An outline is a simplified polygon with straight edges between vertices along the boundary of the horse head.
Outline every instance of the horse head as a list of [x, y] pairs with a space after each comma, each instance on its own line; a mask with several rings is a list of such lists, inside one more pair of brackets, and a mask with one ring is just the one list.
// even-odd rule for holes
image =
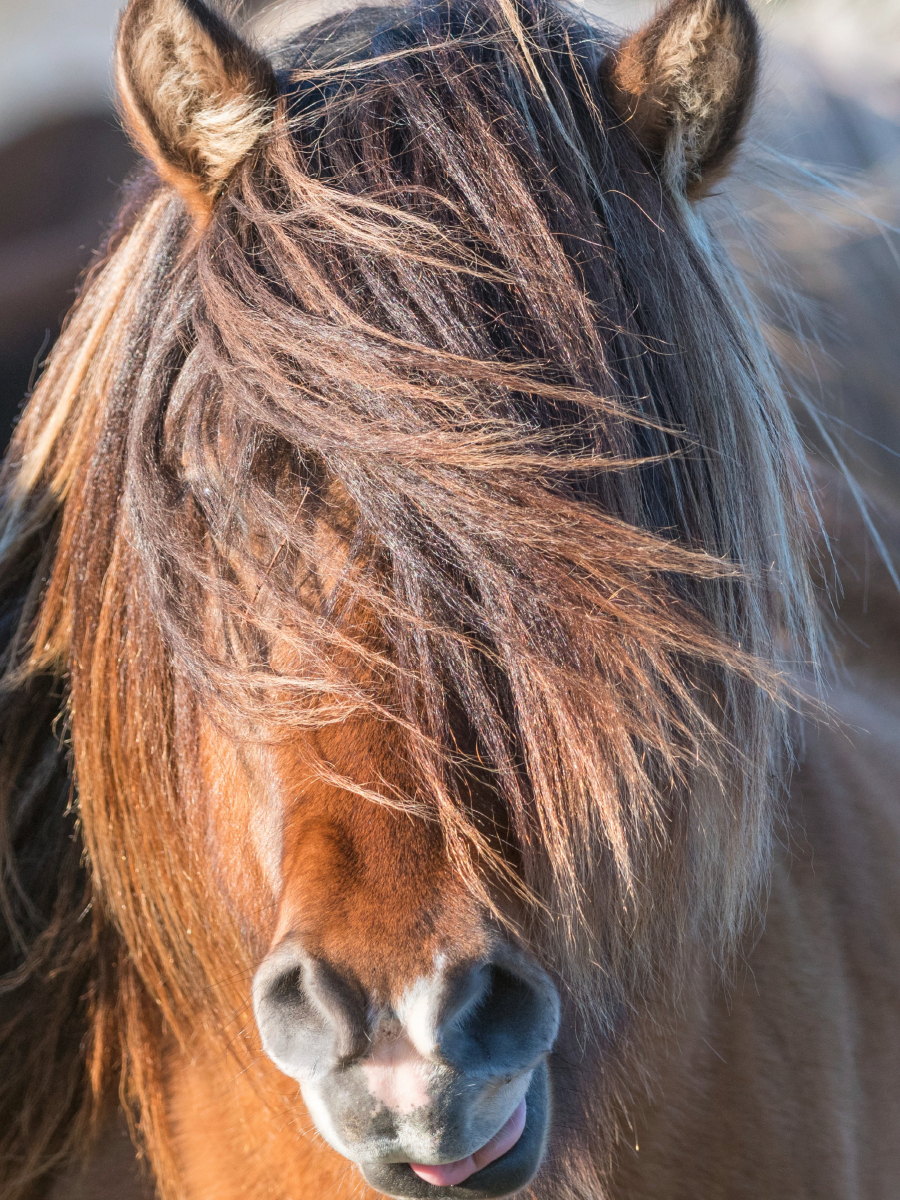
[[[332, 16], [265, 55], [199, 0], [131, 0], [120, 23], [116, 70], [124, 121], [156, 172], [139, 183], [16, 437], [6, 545], [29, 547], [44, 527], [55, 530], [46, 587], [28, 613], [32, 669], [67, 678], [79, 812], [104, 926], [122, 947], [114, 1012], [157, 1176], [178, 1177], [164, 1112], [173, 1063], [199, 1043], [244, 1063], [273, 1129], [284, 1127], [270, 1064], [299, 1085], [317, 1132], [389, 1196], [504, 1196], [539, 1180], [601, 1178], [623, 1095], [641, 1079], [640, 1050], [697, 954], [721, 962], [741, 930], [765, 860], [772, 794], [786, 746], [780, 669], [816, 636], [805, 554], [803, 459], [780, 386], [748, 305], [696, 207], [732, 160], [754, 94], [757, 30], [745, 0], [675, 0], [626, 40], [541, 0], [455, 0]], [[225, 1032], [251, 995], [257, 1031], [247, 1044]]]

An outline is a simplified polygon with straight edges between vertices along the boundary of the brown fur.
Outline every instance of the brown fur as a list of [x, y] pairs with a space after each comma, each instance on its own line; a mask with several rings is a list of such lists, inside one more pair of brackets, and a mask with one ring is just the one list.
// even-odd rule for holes
[[[376, 994], [408, 985], [439, 945], [476, 949], [501, 932], [526, 944], [563, 991], [564, 1027], [553, 1058], [555, 1133], [535, 1197], [598, 1196], [618, 1187], [617, 1140], [655, 1087], [661, 1050], [732, 957], [758, 897], [791, 749], [785, 672], [800, 659], [815, 671], [818, 621], [808, 567], [812, 495], [778, 375], [740, 285], [674, 176], [649, 172], [609, 90], [611, 37], [548, 5], [470, 4], [324, 22], [279, 66], [279, 100], [260, 100], [251, 131], [268, 128], [241, 163], [190, 151], [201, 125], [183, 116], [185, 64], [204, 46], [228, 87], [256, 96], [221, 47], [233, 44], [201, 5], [135, 0], [123, 21], [119, 55], [126, 88], [153, 108], [147, 149], [167, 183], [137, 186], [20, 425], [3, 473], [4, 757], [1, 768], [6, 926], [0, 1126], [5, 1197], [30, 1198], [96, 1134], [119, 1095], [163, 1198], [360, 1194], [357, 1174], [318, 1142], [292, 1086], [263, 1057], [248, 1008], [250, 976], [275, 937], [297, 930]], [[163, 100], [136, 74], [151, 28], [173, 40], [175, 54], [145, 57]], [[189, 96], [219, 96], [191, 67]]]

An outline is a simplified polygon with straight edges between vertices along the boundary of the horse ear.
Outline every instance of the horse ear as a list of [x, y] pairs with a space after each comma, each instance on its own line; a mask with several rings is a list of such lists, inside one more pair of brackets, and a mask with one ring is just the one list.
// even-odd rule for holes
[[253, 148], [270, 124], [276, 87], [271, 65], [200, 0], [130, 0], [119, 24], [116, 57], [116, 80], [123, 121], [140, 149], [151, 159], [161, 175], [183, 195], [199, 224], [204, 224], [229, 175]]
[[737, 147], [755, 93], [759, 61], [759, 36], [756, 21], [745, 0], [673, 0], [643, 28], [625, 40], [613, 54], [611, 74], [613, 102], [652, 158], [659, 162], [669, 183], [695, 200], [724, 174]]

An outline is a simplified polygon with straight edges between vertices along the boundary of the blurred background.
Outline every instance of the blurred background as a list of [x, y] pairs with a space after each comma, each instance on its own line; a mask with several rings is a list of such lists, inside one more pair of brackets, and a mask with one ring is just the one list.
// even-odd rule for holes
[[[771, 334], [802, 387], [825, 414], [822, 428], [805, 418], [809, 441], [836, 440], [863, 483], [878, 492], [900, 477], [900, 243], [895, 231], [900, 224], [900, 0], [756, 0], [767, 37], [765, 80], [743, 166], [731, 191], [732, 209], [741, 211], [740, 237], [724, 203], [720, 222], [766, 305]], [[20, 407], [75, 295], [77, 281], [115, 210], [119, 186], [136, 161], [116, 121], [111, 99], [110, 63], [118, 0], [0, 0], [0, 444], [5, 444]], [[322, 12], [322, 0], [291, 0], [268, 4], [244, 0], [241, 14], [263, 42]], [[588, 0], [592, 10], [624, 27], [634, 26], [655, 6], [647, 0]]]

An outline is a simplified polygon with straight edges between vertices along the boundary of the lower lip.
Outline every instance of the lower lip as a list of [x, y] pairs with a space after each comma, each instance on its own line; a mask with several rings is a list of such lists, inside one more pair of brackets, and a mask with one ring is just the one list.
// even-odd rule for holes
[[423, 1180], [435, 1186], [446, 1187], [458, 1185], [480, 1170], [507, 1153], [519, 1140], [525, 1127], [527, 1101], [523, 1099], [507, 1122], [489, 1142], [473, 1154], [464, 1159], [455, 1162], [436, 1165], [410, 1164], [412, 1171]]

